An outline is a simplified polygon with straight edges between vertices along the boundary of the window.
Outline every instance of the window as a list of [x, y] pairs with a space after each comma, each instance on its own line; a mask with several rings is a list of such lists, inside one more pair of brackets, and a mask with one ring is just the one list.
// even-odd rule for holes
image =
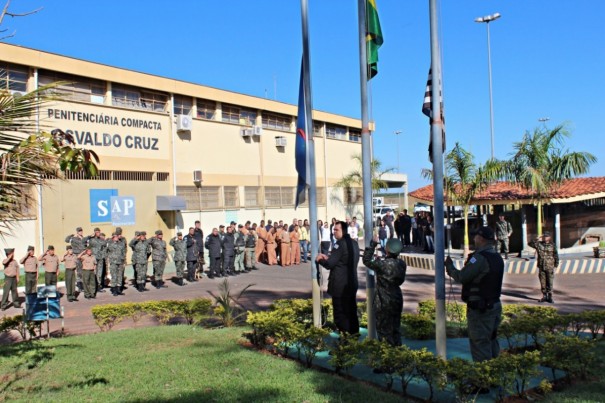
[[326, 125], [326, 137], [328, 138], [345, 140], [346, 138], [346, 128], [341, 126], [330, 125]]
[[230, 208], [239, 207], [239, 188], [236, 186], [224, 186], [223, 191], [224, 189], [224, 207], [226, 208]]
[[363, 194], [362, 189], [361, 187], [357, 188], [351, 187], [349, 188], [345, 188], [344, 190], [345, 194], [345, 198], [346, 204], [357, 204], [362, 203], [363, 199]]
[[128, 171], [113, 171], [113, 180], [134, 181], [153, 181], [154, 172], [150, 172]]
[[281, 187], [281, 200], [282, 206], [293, 206], [294, 204], [294, 191], [295, 193], [294, 187]]
[[202, 119], [213, 120], [215, 115], [216, 107], [216, 102], [203, 99], [197, 99], [197, 117]]
[[177, 186], [177, 196], [184, 197], [186, 204], [186, 209], [189, 210], [197, 210], [197, 211], [201, 210], [200, 205], [200, 196], [199, 189], [194, 186]]
[[352, 141], [357, 142], [361, 142], [361, 131], [354, 129], [349, 129], [349, 140]]
[[44, 70], [39, 70], [39, 85], [42, 86], [56, 83], [60, 83], [52, 90], [71, 100], [97, 103], [101, 104], [104, 103], [106, 88], [106, 83], [103, 81], [74, 76], [57, 72]]
[[313, 124], [313, 134], [314, 136], [323, 137], [323, 122], [318, 122], [314, 121]]
[[281, 205], [281, 194], [280, 187], [265, 187], [265, 203], [267, 207], [280, 207]]
[[247, 186], [244, 188], [245, 198], [245, 207], [256, 207], [260, 206], [259, 193], [260, 188], [256, 186]]
[[158, 112], [164, 112], [168, 96], [165, 94], [159, 93], [137, 88], [118, 85], [114, 85], [112, 89], [112, 104], [116, 106], [121, 106], [129, 108], [146, 110]]
[[278, 130], [283, 131], [291, 131], [291, 127], [292, 117], [287, 115], [277, 114], [275, 113], [263, 112], [262, 117], [262, 127], [268, 129]]
[[174, 101], [174, 105], [173, 110], [175, 115], [189, 115], [191, 111], [192, 105], [192, 98], [185, 96], [176, 95], [173, 97]]
[[256, 122], [257, 112], [250, 109], [241, 108], [237, 106], [227, 104], [223, 104], [222, 109], [222, 121], [224, 122], [250, 126], [254, 125]]
[[200, 188], [200, 193], [201, 204], [202, 210], [207, 209], [215, 209], [220, 207], [220, 200], [219, 193], [220, 186], [205, 186]]
[[29, 74], [29, 70], [27, 67], [4, 63], [0, 63], [0, 89], [27, 92], [27, 82]]

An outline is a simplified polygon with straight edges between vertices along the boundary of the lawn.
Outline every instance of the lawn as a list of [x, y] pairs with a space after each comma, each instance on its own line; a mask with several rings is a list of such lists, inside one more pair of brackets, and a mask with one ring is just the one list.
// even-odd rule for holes
[[355, 383], [328, 373], [305, 369], [298, 363], [248, 349], [238, 344], [243, 328], [208, 330], [190, 326], [180, 325], [134, 329], [26, 343], [0, 347], [0, 401], [128, 401], [255, 402], [334, 402], [364, 401], [401, 402], [401, 397], [386, 393], [362, 383]]

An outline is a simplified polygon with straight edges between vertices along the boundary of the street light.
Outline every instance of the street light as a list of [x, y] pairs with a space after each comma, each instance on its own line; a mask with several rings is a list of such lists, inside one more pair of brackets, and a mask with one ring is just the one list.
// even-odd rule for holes
[[543, 118], [538, 118], [538, 121], [542, 123], [544, 124], [542, 125], [546, 125], [546, 122], [550, 120], [550, 118], [548, 117], [541, 117]]
[[494, 13], [494, 14], [476, 18], [474, 21], [478, 23], [486, 23], [487, 31], [488, 62], [489, 87], [490, 109], [490, 117], [491, 139], [491, 158], [494, 159], [494, 133], [493, 112], [492, 89], [491, 55], [490, 42], [490, 36], [489, 23], [498, 19], [501, 17], [501, 13]]
[[396, 136], [397, 140], [397, 172], [400, 173], [400, 166], [399, 149], [399, 134], [403, 133], [402, 132], [401, 130], [398, 130], [393, 132]]

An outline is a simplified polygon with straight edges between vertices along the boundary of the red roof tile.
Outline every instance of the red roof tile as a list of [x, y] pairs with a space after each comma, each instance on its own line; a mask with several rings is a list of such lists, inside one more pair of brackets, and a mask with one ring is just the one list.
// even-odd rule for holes
[[[605, 177], [590, 177], [586, 178], [576, 178], [565, 181], [556, 189], [550, 195], [549, 199], [564, 199], [582, 196], [595, 195], [601, 193], [605, 193]], [[531, 193], [514, 184], [507, 182], [497, 182], [492, 184], [485, 190], [477, 194], [474, 199], [475, 201], [504, 200], [514, 201], [531, 199]], [[408, 193], [410, 196], [418, 199], [433, 202], [433, 185], [428, 185]]]

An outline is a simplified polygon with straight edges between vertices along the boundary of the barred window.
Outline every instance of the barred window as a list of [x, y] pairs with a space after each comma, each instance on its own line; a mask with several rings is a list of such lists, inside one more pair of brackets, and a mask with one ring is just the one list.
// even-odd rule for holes
[[153, 179], [154, 172], [127, 171], [113, 171], [113, 180], [132, 181], [152, 181]]
[[102, 81], [45, 70], [39, 70], [39, 84], [42, 86], [60, 82], [53, 90], [71, 100], [97, 103], [101, 104], [104, 103], [106, 87], [106, 83]]
[[215, 209], [220, 207], [220, 186], [205, 186], [200, 188], [201, 207], [202, 210], [207, 209]]
[[260, 206], [260, 202], [259, 198], [260, 194], [260, 187], [256, 186], [247, 186], [244, 188], [245, 198], [245, 207], [258, 207]]
[[186, 204], [186, 210], [192, 210], [197, 211], [201, 210], [200, 205], [200, 191], [198, 187], [192, 186], [177, 186], [177, 196], [184, 197]]
[[268, 129], [278, 130], [283, 131], [291, 131], [291, 127], [292, 117], [287, 115], [277, 114], [275, 113], [263, 112], [262, 117], [262, 127]]
[[157, 172], [156, 175], [156, 180], [159, 181], [168, 181], [169, 177], [169, 173], [167, 172]]
[[268, 207], [280, 207], [281, 205], [281, 192], [280, 187], [265, 187], [265, 205]]
[[327, 138], [338, 139], [345, 140], [346, 138], [346, 128], [341, 126], [330, 125], [326, 125], [326, 134]]
[[236, 186], [225, 186], [223, 187], [224, 193], [224, 207], [227, 208], [239, 207], [239, 188]]
[[354, 129], [349, 129], [349, 140], [352, 141], [357, 142], [361, 142], [361, 131]]
[[172, 98], [174, 99], [174, 105], [173, 110], [174, 114], [179, 115], [188, 115], [190, 114], [193, 102], [191, 97], [176, 95]]
[[358, 187], [351, 187], [349, 188], [345, 188], [345, 200], [347, 204], [357, 204], [362, 203], [363, 199], [363, 195], [362, 188]]
[[197, 117], [202, 119], [213, 120], [215, 115], [216, 109], [216, 102], [203, 99], [197, 99]]
[[226, 104], [223, 104], [222, 109], [222, 121], [224, 122], [233, 123], [250, 126], [255, 124], [257, 115], [256, 111], [250, 109], [242, 108], [238, 106]]
[[315, 121], [313, 123], [313, 134], [314, 136], [323, 137], [323, 126], [324, 126], [323, 122], [319, 122]]
[[27, 92], [27, 82], [29, 74], [29, 70], [28, 67], [17, 65], [5, 63], [0, 63], [0, 89]]
[[281, 200], [282, 206], [293, 206], [294, 204], [294, 187], [281, 187]]
[[146, 90], [128, 86], [114, 85], [112, 89], [112, 104], [115, 106], [119, 106], [136, 109], [140, 109], [158, 112], [164, 112], [168, 98], [166, 94]]

